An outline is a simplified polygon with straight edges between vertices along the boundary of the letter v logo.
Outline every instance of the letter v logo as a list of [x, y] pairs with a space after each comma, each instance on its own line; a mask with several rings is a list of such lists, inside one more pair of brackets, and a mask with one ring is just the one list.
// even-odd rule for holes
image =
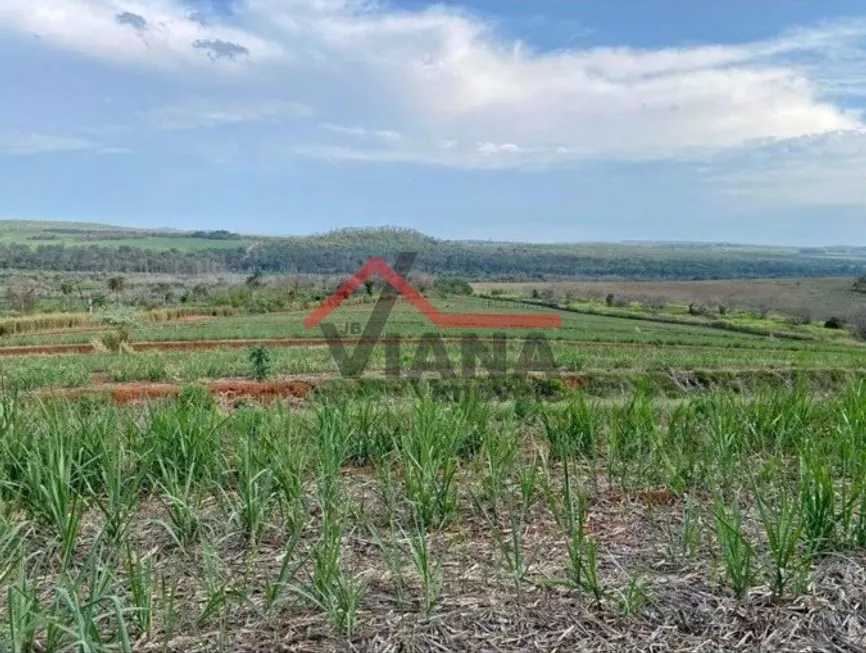
[[[398, 291], [392, 284], [388, 283], [379, 298], [351, 357], [347, 354], [345, 345], [335, 325], [322, 322], [319, 325], [340, 372], [344, 378], [358, 378], [366, 367], [399, 295]], [[349, 296], [362, 284], [365, 271], [363, 267], [356, 275], [335, 294], [337, 305]], [[393, 269], [404, 280], [414, 263], [417, 253], [412, 252], [399, 254]]]

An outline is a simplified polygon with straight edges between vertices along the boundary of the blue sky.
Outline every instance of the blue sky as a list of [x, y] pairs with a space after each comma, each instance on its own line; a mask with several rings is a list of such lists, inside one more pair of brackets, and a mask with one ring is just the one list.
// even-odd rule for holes
[[405, 225], [438, 237], [544, 241], [694, 240], [790, 244], [866, 244], [866, 7], [862, 2], [789, 0], [785, 2], [652, 0], [472, 0], [431, 4], [422, 0], [2, 0], [0, 15], [0, 217], [99, 221], [125, 225], [226, 229], [248, 233], [305, 234], [347, 226]]

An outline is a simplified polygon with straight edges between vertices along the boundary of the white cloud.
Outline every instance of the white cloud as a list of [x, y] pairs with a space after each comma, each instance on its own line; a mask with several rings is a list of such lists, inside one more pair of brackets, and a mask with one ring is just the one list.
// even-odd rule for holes
[[[866, 35], [866, 25], [836, 26], [792, 33], [770, 41], [733, 46], [709, 46], [654, 50], [606, 48], [539, 53], [498, 40], [485, 23], [439, 7], [416, 13], [352, 9], [351, 3], [338, 3], [301, 21], [292, 19], [292, 10], [280, 10], [262, 1], [251, 6], [262, 15], [271, 15], [289, 37], [311, 42], [363, 76], [367, 86], [367, 109], [372, 113], [389, 116], [408, 138], [498, 144], [518, 143], [534, 156], [511, 157], [511, 165], [603, 157], [637, 159], [693, 156], [736, 147], [756, 139], [785, 139], [862, 127], [859, 112], [843, 109], [824, 96], [830, 93], [835, 63], [820, 60], [823, 51]], [[411, 148], [398, 152], [352, 151], [352, 158], [442, 161], [438, 148]], [[445, 165], [478, 165], [472, 148], [463, 148], [463, 156], [446, 156]]]
[[505, 154], [511, 154], [518, 153], [522, 151], [520, 147], [514, 144], [509, 143], [501, 144], [497, 144], [486, 142], [486, 143], [477, 143], [477, 151], [482, 154], [490, 155]]
[[188, 67], [228, 70], [246, 68], [251, 64], [261, 64], [282, 58], [284, 53], [280, 46], [244, 30], [233, 27], [204, 25], [188, 12], [182, 3], [171, 0], [4, 0], [0, 5], [0, 29], [39, 37], [42, 41], [55, 47], [116, 63], [129, 63], [172, 70]]
[[99, 149], [99, 144], [85, 139], [67, 136], [61, 136], [29, 132], [0, 132], [0, 154], [9, 155], [29, 155], [56, 152], [66, 152]]
[[[250, 98], [264, 88], [286, 90], [314, 109], [320, 128], [308, 130], [305, 144], [282, 142], [286, 149], [309, 156], [359, 160], [410, 161], [467, 167], [540, 165], [596, 158], [653, 159], [700, 156], [734, 150], [756, 140], [785, 140], [864, 128], [859, 112], [845, 108], [838, 95], [855, 92], [866, 68], [866, 23], [854, 21], [787, 33], [773, 39], [753, 43], [643, 49], [623, 47], [573, 48], [544, 53], [502, 38], [486, 21], [443, 5], [408, 12], [373, 0], [250, 0], [238, 4], [234, 17], [201, 22], [178, 0], [4, 0], [0, 9], [0, 29], [35, 34], [51, 46], [114, 63], [119, 62], [197, 76], [206, 70], [244, 72], [212, 81], [237, 93], [237, 104], [224, 108], [178, 106], [146, 114], [151, 127], [166, 129], [279, 120], [283, 108], [264, 109]], [[387, 125], [387, 129], [345, 125]]]
[[762, 145], [733, 151], [712, 161], [704, 172], [718, 191], [743, 206], [753, 208], [807, 206], [866, 207], [866, 133], [860, 132], [836, 132], [778, 142], [768, 142]]
[[292, 152], [305, 156], [337, 161], [422, 163], [442, 166], [475, 169], [499, 169], [517, 167], [537, 167], [547, 165], [557, 156], [562, 156], [562, 151], [541, 148], [529, 149], [513, 144], [476, 143], [472, 144], [455, 141], [432, 142], [423, 140], [409, 141], [403, 139], [398, 146], [362, 147], [342, 145], [305, 145], [294, 148]]
[[320, 127], [324, 129], [335, 133], [362, 138], [372, 138], [387, 141], [397, 141], [401, 139], [401, 134], [395, 131], [389, 130], [374, 130], [358, 127], [349, 127], [328, 123], [320, 123]]
[[213, 127], [227, 125], [271, 121], [275, 122], [311, 116], [312, 111], [309, 106], [297, 102], [277, 100], [238, 102], [225, 102], [211, 99], [200, 98], [193, 100], [188, 100], [181, 104], [162, 107], [138, 113], [138, 117], [156, 129], [177, 130]]

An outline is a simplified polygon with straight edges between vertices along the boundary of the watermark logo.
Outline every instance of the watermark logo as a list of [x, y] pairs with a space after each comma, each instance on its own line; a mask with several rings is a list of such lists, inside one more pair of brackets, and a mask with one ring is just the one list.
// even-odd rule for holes
[[[393, 378], [401, 377], [402, 344], [411, 341], [417, 346], [406, 378], [418, 378], [433, 374], [445, 379], [476, 378], [480, 364], [489, 376], [557, 375], [557, 367], [547, 338], [537, 330], [559, 328], [562, 316], [545, 313], [446, 313], [439, 310], [406, 280], [418, 253], [400, 253], [393, 268], [378, 256], [369, 260], [304, 320], [306, 329], [320, 328], [341, 374], [344, 378], [358, 378], [367, 369], [375, 347], [380, 344], [385, 346], [385, 376]], [[342, 336], [336, 325], [324, 320], [376, 274], [387, 282], [366, 324], [348, 323], [343, 335], [357, 336], [355, 349], [350, 356]], [[412, 339], [399, 335], [383, 335], [386, 323], [400, 295], [404, 297], [437, 329]], [[458, 337], [460, 353], [458, 365], [449, 356], [445, 340], [456, 340], [446, 335], [448, 329], [459, 329], [465, 331]], [[512, 371], [508, 369], [508, 348], [516, 339], [521, 352]], [[474, 329], [494, 330], [493, 335], [485, 337], [466, 331]], [[529, 335], [509, 337], [516, 331], [529, 331]]]

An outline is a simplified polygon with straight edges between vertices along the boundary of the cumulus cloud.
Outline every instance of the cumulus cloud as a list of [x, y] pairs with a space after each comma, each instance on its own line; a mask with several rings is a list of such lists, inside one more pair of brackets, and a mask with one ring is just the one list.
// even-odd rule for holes
[[0, 30], [38, 36], [44, 43], [57, 48], [110, 62], [124, 63], [173, 71], [201, 68], [219, 60], [224, 70], [232, 70], [252, 62], [263, 64], [283, 57], [283, 50], [278, 44], [234, 26], [204, 24], [191, 15], [183, 2], [172, 0], [131, 1], [125, 0], [45, 0], [39, 3], [28, 0], [4, 0], [0, 5]]
[[[783, 34], [773, 39], [751, 43], [647, 49], [604, 47], [539, 51], [501, 37], [487, 21], [441, 5], [409, 11], [372, 0], [248, 0], [236, 3], [231, 16], [197, 20], [180, 0], [48, 0], [38, 5], [30, 0], [5, 0], [0, 7], [0, 29], [36, 34], [51, 46], [103, 60], [152, 67], [174, 75], [199, 74], [206, 69], [227, 75], [241, 97], [252, 86], [297, 90], [300, 101], [315, 107], [319, 129], [309, 129], [304, 142], [285, 144], [292, 152], [335, 159], [409, 161], [468, 167], [543, 165], [598, 158], [638, 160], [705, 156], [735, 150], [755, 141], [781, 141], [837, 132], [856, 133], [863, 129], [860, 112], [846, 108], [839, 96], [855, 86], [866, 63], [866, 23], [854, 21]], [[225, 124], [272, 118], [265, 114], [226, 111], [199, 117], [203, 124]]]
[[811, 78], [795, 60], [817, 56], [827, 44], [866, 33], [865, 29], [833, 30], [834, 41], [823, 37], [820, 31], [791, 34], [772, 41], [732, 46], [712, 46], [651, 50], [612, 48], [539, 52], [500, 40], [484, 22], [439, 7], [417, 12], [382, 11], [363, 3], [273, 3], [250, 1], [251, 12], [270, 17], [288, 42], [312, 45], [363, 77], [368, 89], [366, 100], [376, 112], [409, 123], [415, 134], [457, 139], [467, 143], [526, 143], [531, 149], [579, 158], [606, 156], [634, 158], [668, 157], [734, 147], [753, 139], [784, 139], [861, 126], [859, 115], [835, 105], [824, 97], [821, 77]]

